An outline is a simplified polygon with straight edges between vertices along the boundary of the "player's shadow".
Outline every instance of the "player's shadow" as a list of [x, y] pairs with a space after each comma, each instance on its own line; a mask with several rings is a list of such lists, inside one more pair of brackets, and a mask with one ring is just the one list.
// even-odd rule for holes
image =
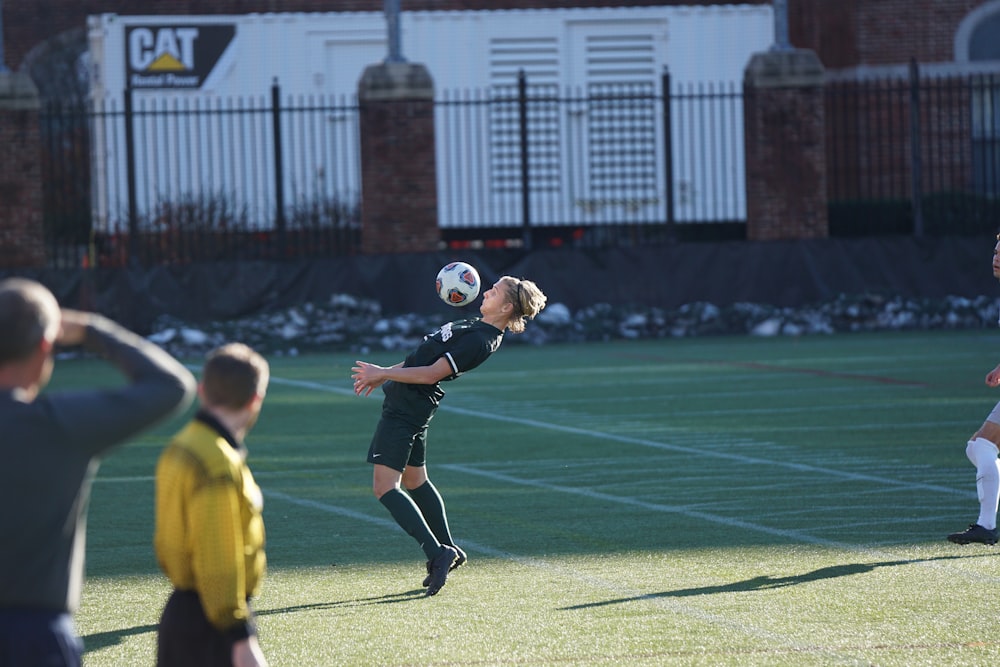
[[120, 644], [124, 638], [131, 636], [144, 634], [150, 632], [156, 632], [158, 625], [152, 624], [117, 630], [89, 634], [81, 637], [84, 644], [84, 654], [104, 648]]
[[991, 556], [991, 553], [967, 556], [961, 555], [935, 557], [931, 558], [879, 562], [875, 563], [856, 563], [825, 567], [802, 574], [778, 577], [766, 575], [727, 584], [673, 590], [563, 607], [561, 610], [578, 610], [624, 603], [634, 601], [662, 598], [694, 596], [736, 592], [748, 592], [786, 587], [821, 580], [842, 577], [870, 572], [877, 568], [913, 564], [926, 562]]
[[311, 610], [318, 610], [365, 606], [380, 604], [389, 604], [412, 601], [426, 597], [426, 589], [421, 588], [403, 592], [365, 598], [305, 604], [279, 608], [256, 610], [256, 615], [261, 616]]
[[[408, 591], [381, 596], [338, 601], [313, 603], [271, 609], [255, 610], [256, 616], [291, 613], [300, 611], [329, 609], [380, 604], [389, 604], [409, 601], [426, 597], [426, 589], [421, 588]], [[152, 624], [123, 629], [89, 634], [82, 637], [85, 653], [120, 644], [126, 637], [144, 634], [157, 631], [158, 625]]]

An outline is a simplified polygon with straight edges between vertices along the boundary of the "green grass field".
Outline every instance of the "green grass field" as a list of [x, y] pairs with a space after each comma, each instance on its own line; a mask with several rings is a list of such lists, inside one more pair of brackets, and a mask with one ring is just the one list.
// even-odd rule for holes
[[[539, 347], [508, 346], [480, 369], [452, 383], [431, 430], [428, 470], [447, 501], [453, 532], [471, 559], [435, 598], [422, 597], [423, 555], [371, 494], [367, 449], [382, 397], [356, 398], [350, 391], [350, 354], [272, 359], [273, 381], [260, 423], [248, 439], [251, 465], [265, 494], [269, 569], [257, 606], [262, 646], [273, 666], [410, 665], [981, 665], [1000, 659], [1000, 549], [951, 545], [943, 537], [977, 519], [974, 470], [964, 455], [965, 442], [1000, 397], [982, 378], [1000, 359], [1000, 332], [812, 336], [798, 339], [715, 338]], [[77, 622], [89, 666], [152, 665], [157, 619], [169, 590], [151, 551], [154, 463], [166, 437], [182, 423], [179, 418], [108, 457], [94, 486], [88, 534], [88, 577]], [[98, 362], [69, 360], [58, 365], [53, 386], [79, 385], [107, 373]], [[378, 353], [369, 360], [395, 363], [403, 355]]]

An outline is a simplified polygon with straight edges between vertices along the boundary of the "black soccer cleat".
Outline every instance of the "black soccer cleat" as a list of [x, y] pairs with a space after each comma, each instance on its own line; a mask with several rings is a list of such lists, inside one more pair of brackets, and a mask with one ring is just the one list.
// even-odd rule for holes
[[441, 589], [445, 585], [450, 568], [458, 557], [457, 551], [452, 546], [444, 546], [439, 554], [430, 561], [430, 572], [427, 578], [427, 586], [426, 595], [431, 596], [436, 595]]
[[[449, 572], [453, 571], [465, 563], [468, 559], [466, 553], [460, 548], [455, 545], [447, 545], [456, 551], [458, 555], [450, 567]], [[431, 579], [432, 560], [426, 562], [427, 575], [422, 583], [423, 587], [429, 586]]]
[[980, 525], [975, 523], [970, 525], [965, 531], [950, 534], [946, 537], [950, 541], [957, 544], [981, 543], [987, 545], [993, 545], [997, 543], [998, 539], [998, 531], [995, 529], [987, 529]]
[[457, 557], [454, 561], [450, 567], [449, 571], [453, 571], [465, 563], [468, 559], [466, 553], [462, 549], [455, 545], [448, 545], [456, 551]]

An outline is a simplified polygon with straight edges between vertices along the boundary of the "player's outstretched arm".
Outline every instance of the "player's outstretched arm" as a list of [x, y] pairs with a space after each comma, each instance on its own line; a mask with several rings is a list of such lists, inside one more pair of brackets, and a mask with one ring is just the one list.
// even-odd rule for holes
[[367, 396], [386, 381], [390, 380], [407, 384], [434, 384], [453, 373], [451, 366], [446, 358], [442, 357], [429, 366], [421, 366], [403, 367], [401, 363], [391, 367], [384, 367], [358, 360], [352, 369], [355, 394]]

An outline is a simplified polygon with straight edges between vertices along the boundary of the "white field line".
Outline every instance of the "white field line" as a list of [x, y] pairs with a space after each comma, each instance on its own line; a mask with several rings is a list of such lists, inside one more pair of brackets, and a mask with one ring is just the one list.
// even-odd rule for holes
[[[769, 459], [725, 452], [712, 451], [701, 448], [676, 445], [600, 431], [466, 409], [442, 404], [440, 410], [464, 415], [588, 437], [681, 453], [693, 456], [723, 459], [740, 463], [774, 467], [856, 481], [868, 482], [910, 490], [928, 491], [966, 497], [972, 493], [944, 486], [896, 480], [879, 476], [844, 471], [790, 461]], [[778, 529], [728, 517], [695, 510], [683, 506], [665, 505], [573, 487], [562, 486], [485, 471], [458, 464], [437, 464], [441, 467], [524, 486], [529, 486], [601, 500], [636, 506], [655, 511], [677, 513], [723, 525], [757, 531], [799, 541], [857, 551], [856, 545], [820, 538], [797, 531]], [[351, 389], [315, 382], [272, 377], [270, 382], [348, 396], [355, 395]]]
[[[641, 508], [649, 511], [672, 513], [738, 528], [770, 534], [799, 542], [834, 548], [879, 560], [899, 558], [897, 554], [849, 543], [821, 538], [798, 531], [777, 529], [753, 523], [678, 506], [650, 503], [632, 498], [598, 493], [573, 487], [565, 487], [477, 470], [468, 466], [447, 464], [437, 466], [457, 472], [482, 476], [512, 484], [541, 488], [550, 491], [580, 496], [596, 500]], [[462, 547], [492, 557], [510, 560], [535, 567], [558, 571], [565, 576], [586, 581], [601, 588], [627, 594], [622, 596], [641, 598], [675, 610], [688, 608], [673, 602], [666, 602], [643, 591], [629, 590], [611, 582], [583, 575], [569, 568], [557, 566], [548, 561], [517, 555], [479, 543], [463, 540]], [[265, 490], [265, 496], [312, 509], [396, 530], [402, 530], [394, 521], [339, 506], [303, 498], [272, 490]], [[970, 579], [997, 582], [997, 577], [957, 570]], [[954, 568], [939, 563], [917, 561], [913, 564], [942, 569], [954, 573]], [[711, 616], [699, 610], [698, 616], [704, 620]]]
[[[743, 464], [768, 466], [856, 481], [862, 481], [913, 490], [927, 491], [968, 497], [972, 492], [938, 485], [896, 480], [879, 476], [844, 471], [785, 460], [775, 460], [727, 452], [713, 451], [695, 447], [689, 447], [583, 428], [462, 408], [457, 406], [441, 405], [439, 410], [462, 415], [598, 439], [604, 441], [611, 441], [702, 457], [721, 459]], [[353, 390], [316, 382], [271, 378], [271, 382], [343, 395], [354, 396]], [[870, 428], [886, 428], [885, 422], [878, 424], [870, 424]]]
[[[646, 362], [636, 368], [636, 372], [659, 373], [668, 368], [674, 374], [704, 374], [706, 369], [718, 369], [719, 373], [733, 375], [732, 369], [736, 369], [740, 375], [760, 377], [761, 372], [786, 374], [791, 373], [802, 374], [804, 370], [823, 371], [823, 365], [829, 361], [829, 357], [800, 357], [771, 359], [752, 369], [737, 360], [694, 359], [690, 360], [659, 358], [655, 355], [641, 355], [618, 354], [608, 358], [621, 358], [627, 361]], [[845, 377], [853, 374], [860, 377], [891, 376], [899, 365], [885, 366], [886, 357], [875, 355], [837, 357], [838, 364], [852, 369], [843, 371]], [[913, 362], [923, 368], [954, 368], [956, 360], [980, 359], [982, 355], [972, 352], [950, 354], [945, 352], [930, 360], [923, 354], [893, 354], [892, 359], [897, 362]], [[562, 376], [578, 375], [587, 377], [588, 381], [596, 374], [612, 374], [621, 370], [619, 365], [606, 364], [583, 367], [568, 365], [552, 372]], [[494, 377], [515, 378], [535, 377], [534, 371], [519, 369], [490, 371]]]
[[[798, 531], [778, 529], [680, 506], [651, 503], [628, 497], [606, 494], [579, 488], [556, 485], [501, 474], [478, 470], [469, 466], [454, 464], [438, 464], [437, 467], [460, 473], [484, 477], [510, 484], [532, 487], [585, 497], [589, 499], [633, 506], [656, 512], [672, 513], [733, 527], [770, 534], [795, 541], [832, 547], [850, 551], [857, 551], [856, 545], [820, 538]], [[387, 528], [400, 528], [394, 521], [338, 506], [302, 498], [272, 490], [265, 490], [265, 495], [298, 505], [360, 521], [371, 523]], [[155, 482], [154, 476], [97, 478], [101, 483], [122, 483]], [[487, 546], [468, 543], [469, 547], [490, 556], [518, 558]], [[287, 474], [273, 472], [268, 474], [255, 474], [260, 478], [271, 476], [284, 478]]]
[[[459, 464], [437, 464], [437, 467], [464, 474], [479, 476], [509, 484], [538, 488], [548, 491], [578, 496], [603, 502], [636, 507], [649, 511], [676, 514], [721, 525], [769, 534], [800, 542], [829, 547], [863, 555], [869, 558], [881, 560], [899, 557], [889, 552], [866, 546], [822, 538], [801, 531], [780, 529], [693, 509], [687, 506], [653, 503], [626, 496], [618, 496], [575, 487], [569, 487], [497, 473]], [[967, 577], [979, 581], [997, 582], [1000, 578], [957, 570]], [[955, 572], [954, 568], [944, 564], [932, 562], [918, 562], [914, 564]]]
[[799, 542], [827, 546], [845, 550], [856, 550], [856, 545], [830, 540], [799, 531], [774, 528], [739, 519], [698, 510], [685, 505], [674, 505], [649, 502], [626, 496], [621, 496], [594, 491], [589, 489], [559, 485], [540, 481], [520, 478], [505, 474], [481, 470], [470, 466], [458, 464], [437, 464], [436, 467], [463, 474], [482, 477], [508, 484], [531, 487], [564, 494], [580, 496], [592, 500], [629, 506], [655, 512], [680, 515], [733, 528], [738, 528], [772, 535]]
[[[440, 410], [464, 415], [624, 443], [682, 453], [694, 456], [726, 459], [740, 463], [763, 465], [857, 481], [862, 481], [909, 490], [928, 491], [963, 497], [974, 497], [973, 493], [945, 486], [904, 481], [782, 460], [774, 460], [732, 453], [711, 451], [695, 447], [687, 447], [593, 430], [451, 406], [441, 405]], [[574, 487], [568, 487], [486, 471], [458, 464], [437, 464], [437, 466], [526, 486], [533, 486], [557, 492], [578, 495], [656, 511], [676, 513], [717, 523], [770, 534], [804, 542], [838, 548], [875, 557], [892, 556], [867, 547], [821, 538], [798, 531], [778, 529], [680, 506], [663, 505]], [[279, 383], [345, 395], [354, 395], [352, 390], [315, 382], [271, 378]], [[928, 563], [932, 566], [945, 567], [939, 564]], [[996, 577], [988, 577], [991, 582]]]
[[[927, 422], [904, 420], [897, 423], [886, 421], [879, 423], [842, 424], [836, 426], [836, 431], [867, 431], [878, 430], [887, 431], [896, 426], [911, 428], [922, 427], [929, 428], [947, 426], [963, 427], [960, 432], [960, 436], [954, 440], [961, 445], [957, 451], [964, 452], [965, 441], [961, 439], [962, 435], [968, 437], [966, 432], [970, 430], [970, 422], [974, 425], [981, 422], [966, 420], [946, 420]], [[785, 433], [798, 432], [804, 433], [831, 430], [827, 426], [797, 426], [785, 427], [768, 425], [754, 428], [745, 428], [746, 432], [781, 432]]]
[[[684, 453], [694, 456], [720, 458], [745, 463], [784, 468], [798, 471], [878, 484], [911, 490], [929, 491], [965, 497], [969, 497], [972, 493], [944, 486], [903, 481], [787, 461], [781, 461], [675, 445], [592, 430], [443, 405], [439, 409], [469, 416], [607, 440]], [[633, 498], [613, 495], [575, 487], [569, 487], [487, 471], [460, 464], [437, 464], [440, 467], [510, 483], [638, 507], [653, 511], [675, 513], [720, 524], [774, 535], [793, 540], [836, 548], [877, 558], [894, 556], [868, 547], [821, 538], [798, 531], [779, 529], [697, 510], [687, 507], [651, 503]], [[278, 379], [279, 383], [345, 395], [354, 395], [351, 390], [314, 382]], [[924, 563], [929, 566], [951, 569], [944, 565], [935, 563]], [[972, 573], [965, 573], [974, 579], [982, 578]], [[990, 582], [996, 581], [998, 577], [985, 577]], [[486, 550], [487, 555], [494, 550]]]

